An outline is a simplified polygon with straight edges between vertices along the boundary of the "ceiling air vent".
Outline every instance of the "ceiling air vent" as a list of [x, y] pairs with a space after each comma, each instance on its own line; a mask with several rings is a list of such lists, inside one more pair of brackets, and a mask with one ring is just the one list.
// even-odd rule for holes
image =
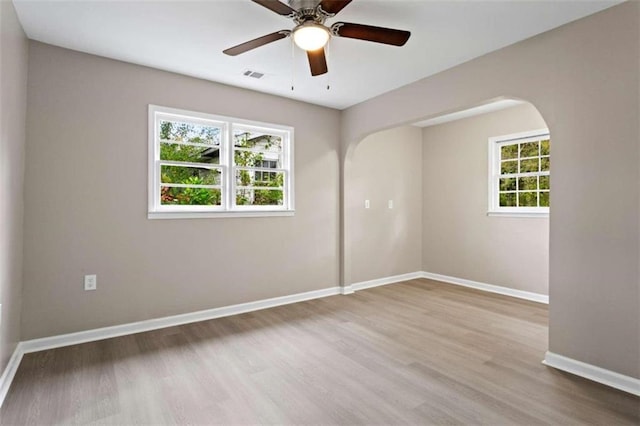
[[245, 76], [257, 79], [261, 79], [266, 74], [255, 71], [250, 70], [246, 70], [243, 74]]

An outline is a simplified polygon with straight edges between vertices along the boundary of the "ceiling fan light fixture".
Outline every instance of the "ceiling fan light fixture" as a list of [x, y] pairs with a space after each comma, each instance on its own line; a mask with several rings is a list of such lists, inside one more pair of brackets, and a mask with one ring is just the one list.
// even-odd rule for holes
[[323, 25], [313, 22], [306, 22], [296, 27], [293, 31], [293, 40], [297, 46], [306, 51], [314, 51], [323, 48], [327, 43], [330, 37], [329, 30]]

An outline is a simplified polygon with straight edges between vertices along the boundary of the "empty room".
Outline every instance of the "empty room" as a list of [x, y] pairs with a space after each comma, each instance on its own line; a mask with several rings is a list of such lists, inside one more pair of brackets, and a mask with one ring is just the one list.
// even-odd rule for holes
[[640, 425], [640, 1], [592, 1], [268, 0], [162, 1], [0, 0], [0, 425], [89, 424], [335, 424]]

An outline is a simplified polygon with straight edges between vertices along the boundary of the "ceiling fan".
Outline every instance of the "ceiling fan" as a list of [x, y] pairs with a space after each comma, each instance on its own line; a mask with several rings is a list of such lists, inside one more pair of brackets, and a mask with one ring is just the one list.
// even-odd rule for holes
[[306, 51], [312, 76], [325, 74], [328, 70], [324, 48], [331, 36], [351, 38], [397, 46], [403, 46], [412, 34], [408, 31], [359, 24], [342, 22], [336, 22], [329, 27], [324, 24], [326, 20], [333, 17], [353, 0], [289, 0], [289, 5], [277, 0], [251, 0], [254, 2], [278, 14], [292, 19], [296, 25], [292, 30], [281, 30], [249, 41], [230, 48], [223, 51], [226, 55], [235, 56], [278, 40], [291, 36], [297, 46]]

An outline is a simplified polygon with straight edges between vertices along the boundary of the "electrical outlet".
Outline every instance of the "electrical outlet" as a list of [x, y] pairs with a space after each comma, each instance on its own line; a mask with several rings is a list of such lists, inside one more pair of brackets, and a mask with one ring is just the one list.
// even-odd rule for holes
[[393, 200], [388, 200], [388, 207], [389, 209], [393, 209]]
[[365, 209], [369, 209], [370, 207], [370, 200], [365, 200]]
[[84, 290], [88, 291], [89, 290], [96, 290], [97, 286], [97, 275], [85, 275], [84, 278]]

